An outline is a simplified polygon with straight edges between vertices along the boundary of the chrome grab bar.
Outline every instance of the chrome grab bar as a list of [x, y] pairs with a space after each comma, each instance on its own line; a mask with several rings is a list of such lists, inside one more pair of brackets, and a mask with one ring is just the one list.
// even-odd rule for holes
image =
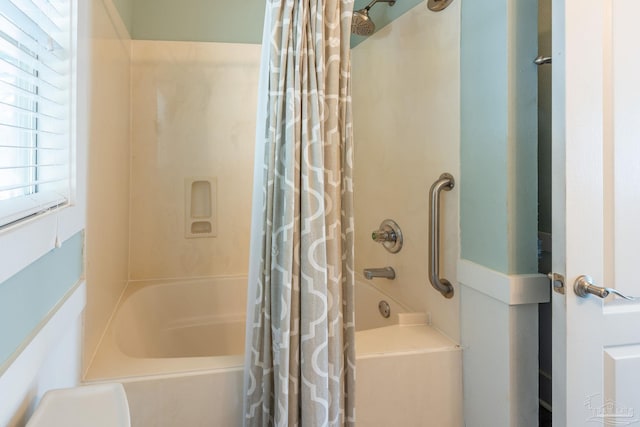
[[442, 190], [449, 191], [454, 188], [455, 182], [453, 176], [447, 173], [443, 173], [435, 183], [431, 186], [429, 196], [430, 225], [429, 230], [429, 246], [430, 250], [429, 261], [429, 278], [432, 286], [442, 294], [446, 298], [452, 298], [454, 294], [454, 289], [451, 283], [446, 279], [439, 277], [440, 216], [440, 194]]

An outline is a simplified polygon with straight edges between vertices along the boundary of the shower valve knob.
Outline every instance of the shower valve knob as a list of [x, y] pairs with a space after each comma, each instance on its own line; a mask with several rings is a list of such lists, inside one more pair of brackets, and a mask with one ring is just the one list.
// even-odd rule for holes
[[373, 232], [372, 233], [372, 239], [377, 242], [394, 242], [398, 239], [397, 238], [396, 234], [392, 231], [391, 232], [383, 230], [377, 230]]
[[380, 224], [379, 229], [372, 232], [371, 236], [374, 241], [382, 244], [386, 250], [392, 253], [397, 253], [402, 248], [403, 240], [402, 233], [399, 226], [394, 220], [386, 219]]

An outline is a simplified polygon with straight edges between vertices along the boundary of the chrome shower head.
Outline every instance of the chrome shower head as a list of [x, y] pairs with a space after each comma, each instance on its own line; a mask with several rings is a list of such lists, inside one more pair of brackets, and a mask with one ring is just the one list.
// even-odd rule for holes
[[364, 36], [368, 36], [374, 33], [375, 29], [375, 25], [369, 16], [368, 12], [373, 5], [379, 2], [385, 2], [392, 6], [395, 4], [395, 0], [374, 0], [364, 8], [353, 12], [351, 28], [351, 32], [354, 34]]
[[362, 36], [368, 36], [372, 34], [375, 30], [375, 24], [371, 19], [368, 14], [368, 9], [363, 9], [353, 12], [351, 27], [351, 33]]

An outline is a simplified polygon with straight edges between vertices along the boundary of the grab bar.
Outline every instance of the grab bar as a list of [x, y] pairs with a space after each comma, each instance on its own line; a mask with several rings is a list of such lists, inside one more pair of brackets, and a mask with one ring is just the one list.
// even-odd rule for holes
[[431, 186], [429, 196], [430, 225], [429, 232], [429, 245], [430, 249], [429, 264], [429, 278], [432, 286], [442, 294], [446, 298], [452, 298], [454, 294], [454, 289], [451, 283], [446, 279], [439, 277], [440, 214], [440, 201], [439, 197], [442, 190], [449, 191], [455, 186], [453, 175], [444, 172], [435, 183]]

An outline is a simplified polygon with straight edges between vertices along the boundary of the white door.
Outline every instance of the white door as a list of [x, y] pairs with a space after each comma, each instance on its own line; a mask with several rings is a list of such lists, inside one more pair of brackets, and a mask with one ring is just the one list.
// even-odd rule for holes
[[596, 285], [614, 288], [626, 294], [640, 297], [640, 0], [553, 0], [553, 213], [553, 269], [565, 277], [565, 295], [553, 292], [553, 426], [640, 425], [640, 301], [630, 302], [613, 295], [603, 298], [592, 295], [582, 298], [573, 291], [574, 281], [581, 275], [590, 275]]

